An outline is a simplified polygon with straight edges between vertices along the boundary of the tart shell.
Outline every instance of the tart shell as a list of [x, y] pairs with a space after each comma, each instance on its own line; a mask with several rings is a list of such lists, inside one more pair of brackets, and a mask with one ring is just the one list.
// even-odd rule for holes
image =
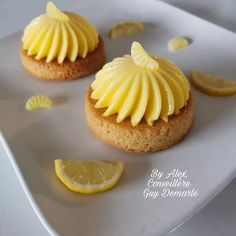
[[28, 56], [27, 51], [23, 50], [22, 43], [20, 47], [20, 51], [21, 61], [23, 66], [29, 74], [35, 77], [43, 80], [47, 80], [60, 81], [77, 79], [93, 73], [100, 69], [103, 65], [105, 61], [105, 53], [104, 44], [103, 40], [101, 36], [99, 36], [99, 42], [97, 47], [94, 51], [90, 53], [84, 58], [79, 58], [74, 62], [70, 62], [69, 60], [65, 60], [61, 65], [55, 60], [47, 64], [45, 59], [39, 60], [35, 60], [33, 56]]
[[167, 148], [180, 141], [190, 129], [193, 119], [193, 99], [191, 93], [186, 106], [181, 109], [179, 114], [170, 116], [167, 122], [159, 119], [153, 123], [153, 126], [149, 126], [143, 119], [136, 127], [132, 126], [129, 118], [120, 123], [116, 123], [116, 114], [106, 117], [103, 116], [105, 109], [101, 108], [95, 108], [96, 100], [91, 98], [92, 88], [90, 87], [86, 94], [86, 105], [85, 107], [87, 124], [94, 133], [98, 137], [106, 143], [112, 145], [112, 146], [129, 152], [140, 153], [153, 152], [162, 150]]

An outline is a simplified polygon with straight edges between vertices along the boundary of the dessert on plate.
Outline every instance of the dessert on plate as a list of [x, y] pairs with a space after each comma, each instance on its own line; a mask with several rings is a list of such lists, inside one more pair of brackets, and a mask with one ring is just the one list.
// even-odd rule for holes
[[101, 68], [105, 60], [105, 55], [103, 39], [98, 33], [94, 26], [83, 17], [71, 12], [63, 12], [50, 1], [47, 5], [46, 14], [42, 15], [31, 21], [29, 25], [25, 28], [20, 48], [21, 60], [23, 66], [31, 75], [44, 80], [69, 80], [78, 78], [85, 76], [94, 72]]
[[133, 42], [131, 49], [131, 55], [115, 58], [112, 62], [108, 63], [96, 74], [95, 79], [89, 88], [86, 95], [86, 118], [88, 125], [95, 134], [105, 142], [123, 150], [137, 153], [144, 152], [158, 151], [166, 148], [178, 142], [187, 133], [191, 126], [193, 118], [193, 101], [188, 80], [183, 73], [178, 67], [162, 57], [149, 55], [138, 42]]

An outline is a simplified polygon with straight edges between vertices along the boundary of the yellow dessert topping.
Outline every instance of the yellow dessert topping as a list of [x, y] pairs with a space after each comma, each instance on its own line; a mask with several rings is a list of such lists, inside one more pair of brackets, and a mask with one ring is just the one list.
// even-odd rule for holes
[[168, 45], [169, 51], [173, 52], [179, 50], [179, 49], [187, 47], [189, 44], [189, 42], [187, 38], [183, 37], [175, 37], [171, 39], [170, 39], [168, 43]]
[[137, 21], [133, 21], [132, 20], [128, 21], [125, 21], [119, 22], [115, 24], [109, 29], [108, 33], [108, 37], [112, 39], [115, 39], [130, 35], [131, 34], [132, 34], [143, 31], [144, 29], [144, 25], [141, 23]]
[[160, 118], [168, 122], [168, 116], [178, 113], [181, 108], [185, 106], [189, 96], [190, 87], [188, 81], [182, 71], [175, 65], [163, 58], [159, 57], [151, 57], [142, 47], [138, 42], [133, 42], [131, 49], [131, 55], [126, 55], [122, 57], [116, 58], [111, 62], [106, 64], [96, 75], [96, 78], [91, 86], [93, 90], [91, 97], [96, 100], [96, 108], [106, 108], [103, 116], [109, 116], [113, 114], [117, 114], [117, 122], [120, 123], [130, 116], [132, 125], [136, 127], [143, 118], [151, 126], [155, 120]]
[[124, 170], [124, 163], [121, 161], [112, 161], [114, 162], [109, 161], [85, 160], [66, 160], [56, 159], [55, 162], [55, 172], [57, 176], [62, 182], [66, 187], [75, 192], [78, 192], [86, 194], [90, 194], [98, 192], [102, 192], [107, 190], [111, 188], [117, 183], [121, 176]]
[[82, 17], [76, 14], [69, 12], [63, 12], [58, 8], [52, 2], [48, 2], [46, 12], [46, 14], [40, 16], [35, 19], [25, 28], [23, 37], [22, 38], [23, 45], [23, 49], [27, 51], [27, 56], [33, 56], [37, 60], [44, 59], [45, 57], [47, 64], [55, 59], [61, 64], [66, 58], [73, 62], [79, 57], [85, 58], [88, 53], [92, 52], [97, 47], [98, 41], [98, 33], [92, 24]]
[[34, 96], [28, 99], [26, 103], [25, 108], [28, 110], [36, 110], [48, 108], [52, 107], [52, 101], [46, 96], [40, 95], [36, 95], [38, 96]]

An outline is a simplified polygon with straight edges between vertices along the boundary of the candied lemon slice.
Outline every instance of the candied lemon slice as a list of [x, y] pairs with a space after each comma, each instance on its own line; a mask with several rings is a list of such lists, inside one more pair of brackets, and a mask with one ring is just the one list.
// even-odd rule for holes
[[112, 39], [115, 39], [132, 34], [143, 31], [144, 29], [144, 25], [142, 23], [135, 21], [123, 21], [113, 25], [109, 30], [108, 33], [108, 37]]
[[39, 95], [38, 96], [34, 96], [28, 99], [26, 103], [25, 108], [28, 110], [32, 110], [43, 109], [52, 107], [52, 101], [47, 96]]
[[121, 161], [112, 162], [110, 161], [84, 160], [66, 160], [57, 159], [55, 162], [55, 172], [57, 176], [62, 182], [66, 187], [75, 192], [78, 192], [88, 194], [104, 191], [109, 189], [113, 187], [117, 183], [121, 176], [124, 170], [124, 163]]
[[191, 74], [191, 78], [194, 86], [199, 90], [209, 95], [216, 96], [228, 96], [236, 94], [236, 82], [227, 80], [225, 80], [216, 76], [212, 75], [199, 71], [194, 70]]
[[158, 62], [149, 55], [143, 48], [140, 43], [136, 42], [133, 42], [131, 48], [131, 54], [132, 58], [136, 65], [149, 69], [153, 69], [152, 70], [160, 68]]
[[46, 11], [47, 15], [51, 17], [52, 18], [62, 21], [69, 21], [69, 17], [60, 10], [54, 3], [50, 1], [51, 2], [48, 2]]
[[168, 43], [168, 45], [169, 51], [173, 52], [178, 50], [179, 49], [187, 47], [189, 44], [189, 42], [187, 38], [183, 37], [175, 37], [171, 39], [170, 39]]

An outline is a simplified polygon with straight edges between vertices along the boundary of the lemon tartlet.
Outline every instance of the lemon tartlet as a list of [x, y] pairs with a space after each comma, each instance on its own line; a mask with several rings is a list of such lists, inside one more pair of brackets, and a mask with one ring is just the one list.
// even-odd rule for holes
[[193, 118], [193, 100], [191, 95], [189, 82], [181, 70], [175, 65], [161, 57], [151, 56], [146, 52], [138, 42], [133, 42], [131, 49], [131, 55], [126, 55], [122, 57], [116, 58], [111, 62], [106, 64], [96, 75], [94, 80], [86, 95], [86, 118], [88, 125], [95, 134], [105, 142], [123, 150], [133, 152], [145, 152], [158, 151], [167, 148], [176, 143], [187, 133], [191, 126]]
[[20, 48], [22, 65], [31, 75], [44, 80], [69, 80], [79, 78], [92, 73], [100, 69], [104, 63], [105, 59], [105, 53], [103, 40], [93, 25], [81, 16], [71, 12], [63, 12], [58, 8], [52, 2], [48, 2], [46, 10], [46, 14], [40, 16], [31, 21], [29, 25], [25, 28]]

